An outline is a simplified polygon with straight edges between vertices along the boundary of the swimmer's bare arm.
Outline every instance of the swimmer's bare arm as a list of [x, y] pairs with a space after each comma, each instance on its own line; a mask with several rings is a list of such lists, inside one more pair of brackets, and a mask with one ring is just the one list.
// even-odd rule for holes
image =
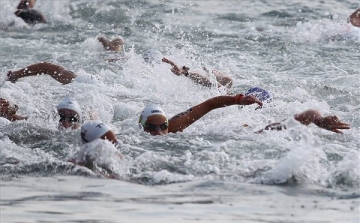
[[[312, 123], [313, 123], [319, 127], [324, 129], [338, 133], [342, 133], [341, 129], [350, 129], [350, 124], [345, 123], [339, 120], [337, 116], [329, 116], [323, 117], [320, 112], [316, 110], [310, 109], [294, 116], [294, 119], [307, 126], [308, 125]], [[260, 133], [264, 131], [262, 130], [281, 130], [286, 127], [282, 126], [281, 123], [272, 123], [264, 128], [256, 133]]]
[[[189, 68], [185, 66], [181, 67], [181, 68], [179, 67], [173, 62], [166, 58], [163, 58], [162, 61], [171, 65], [172, 67], [171, 71], [176, 75], [181, 76], [185, 76], [189, 78], [195, 82], [196, 83], [204, 86], [209, 87], [213, 86], [213, 83], [206, 77], [198, 73], [193, 72], [189, 72]], [[223, 86], [219, 83], [217, 83], [217, 86], [219, 87]]]
[[35, 64], [34, 64], [22, 69], [15, 71], [10, 71], [8, 74], [8, 78], [7, 80], [12, 82], [14, 83], [20, 78], [39, 75], [44, 74], [50, 75], [53, 78], [59, 82], [63, 84], [68, 84], [72, 82], [77, 76], [74, 72], [68, 70], [61, 66], [47, 62], [43, 62]]
[[179, 76], [187, 74], [185, 73], [190, 69], [185, 67], [185, 65], [183, 68], [179, 68], [174, 62], [169, 60], [170, 59], [164, 58], [163, 57], [162, 62], [164, 62], [170, 64], [172, 67], [171, 71], [176, 75]]
[[212, 98], [200, 104], [195, 106], [188, 110], [173, 117], [169, 121], [169, 132], [176, 133], [174, 132], [182, 131], [193, 123], [212, 110], [223, 107], [234, 105], [250, 105], [256, 103], [262, 106], [262, 102], [261, 102], [256, 98], [252, 96], [244, 96], [241, 94], [234, 96], [220, 96]]
[[338, 133], [342, 133], [341, 129], [350, 129], [350, 124], [340, 121], [338, 117], [336, 116], [329, 116], [323, 117], [318, 111], [311, 109], [310, 109], [294, 116], [295, 119], [301, 123], [305, 125], [309, 125], [309, 124], [313, 123], [319, 127], [324, 129]]
[[18, 106], [16, 105], [11, 105], [9, 101], [3, 98], [0, 98], [0, 117], [3, 117], [13, 122], [14, 121], [21, 120], [25, 120], [29, 117], [23, 117], [16, 114], [16, 113], [18, 110]]

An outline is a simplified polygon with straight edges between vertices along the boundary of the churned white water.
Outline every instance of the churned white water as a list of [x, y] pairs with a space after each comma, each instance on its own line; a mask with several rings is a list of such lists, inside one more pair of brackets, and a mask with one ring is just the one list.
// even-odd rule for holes
[[[212, 222], [359, 222], [360, 149], [360, 73], [359, 69], [360, 49], [360, 29], [352, 26], [346, 22], [348, 16], [359, 6], [359, 2], [337, 1], [205, 1], [166, 1], [144, 0], [140, 1], [90, 0], [37, 0], [35, 8], [43, 13], [49, 23], [29, 26], [13, 14], [18, 1], [2, 0], [0, 10], [0, 96], [19, 106], [19, 115], [29, 116], [28, 121], [19, 121], [0, 127], [0, 171], [1, 175], [0, 198], [0, 222]], [[155, 49], [178, 64], [202, 72], [202, 67], [221, 70], [234, 78], [233, 93], [245, 93], [250, 87], [259, 86], [273, 94], [273, 102], [262, 109], [255, 110], [255, 105], [246, 107], [232, 106], [212, 111], [182, 132], [165, 136], [153, 137], [141, 131], [137, 123], [141, 110], [148, 104], [160, 104], [170, 117], [212, 97], [226, 94], [225, 89], [200, 87], [187, 78], [171, 74], [170, 65], [163, 63], [147, 64], [141, 55], [149, 49]], [[84, 118], [97, 117], [113, 128], [120, 142], [118, 146], [99, 141], [87, 146], [93, 149], [93, 158], [100, 168], [115, 175], [117, 179], [107, 179], [84, 167], [76, 166], [66, 161], [85, 148], [81, 145], [79, 130], [64, 132], [58, 131], [54, 108], [65, 96], [75, 97], [83, 110]], [[16, 70], [41, 61], [46, 61], [61, 65], [80, 75], [72, 84], [61, 85], [48, 75], [24, 78], [15, 83], [5, 81], [8, 70]], [[320, 129], [314, 125], [302, 126], [290, 117], [307, 109], [316, 109], [325, 115], [336, 115], [343, 121], [351, 125], [351, 129], [339, 134]], [[100, 34], [110, 38], [120, 36], [125, 40], [125, 54], [105, 52], [97, 39]], [[286, 119], [288, 130], [254, 134], [266, 125]], [[106, 62], [106, 58], [125, 58], [113, 63]], [[118, 151], [125, 156], [121, 159], [115, 155]]]

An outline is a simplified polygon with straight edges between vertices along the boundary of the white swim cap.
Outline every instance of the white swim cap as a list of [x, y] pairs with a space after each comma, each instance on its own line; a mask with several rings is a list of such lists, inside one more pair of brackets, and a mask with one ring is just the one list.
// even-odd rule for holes
[[143, 126], [145, 126], [145, 122], [146, 122], [148, 117], [154, 115], [161, 115], [167, 118], [165, 113], [161, 107], [160, 106], [153, 105], [145, 107], [141, 114], [139, 119], [139, 123]]
[[109, 131], [111, 131], [111, 128], [105, 124], [100, 120], [92, 120], [90, 121], [86, 121], [81, 127], [81, 139], [82, 143], [86, 143], [91, 142], [97, 139], [102, 137], [104, 135]]
[[57, 110], [62, 109], [67, 109], [75, 111], [79, 116], [80, 120], [81, 120], [82, 115], [82, 111], [79, 105], [75, 99], [71, 98], [64, 98], [57, 106], [56, 108]]
[[4, 126], [9, 124], [12, 122], [8, 120], [8, 119], [1, 117], [0, 118], [0, 126]]

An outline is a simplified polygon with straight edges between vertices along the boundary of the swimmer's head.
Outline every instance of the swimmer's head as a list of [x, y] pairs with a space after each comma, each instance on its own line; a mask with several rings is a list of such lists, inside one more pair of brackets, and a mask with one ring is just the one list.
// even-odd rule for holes
[[264, 103], [270, 103], [272, 101], [272, 97], [269, 92], [259, 87], [252, 87], [254, 88], [250, 88], [245, 94], [245, 96], [251, 95], [255, 97], [259, 100]]
[[114, 144], [117, 144], [117, 140], [116, 136], [109, 126], [105, 124], [100, 120], [89, 120], [91, 121], [86, 121], [81, 127], [81, 140], [84, 144], [95, 140], [100, 138], [106, 140], [108, 140]]
[[68, 129], [70, 128], [72, 129], [76, 129], [80, 127], [82, 112], [80, 107], [76, 100], [72, 98], [64, 98], [56, 107], [56, 108], [60, 117], [59, 124], [60, 127]]
[[156, 63], [160, 64], [162, 61], [163, 55], [160, 51], [153, 49], [151, 49], [147, 51], [142, 55], [145, 62], [152, 64]]
[[160, 106], [152, 105], [153, 106], [149, 106], [145, 107], [140, 116], [139, 121], [140, 125], [143, 127], [144, 131], [148, 132], [152, 135], [164, 135], [168, 133], [168, 127], [169, 123], [165, 113], [161, 107]]

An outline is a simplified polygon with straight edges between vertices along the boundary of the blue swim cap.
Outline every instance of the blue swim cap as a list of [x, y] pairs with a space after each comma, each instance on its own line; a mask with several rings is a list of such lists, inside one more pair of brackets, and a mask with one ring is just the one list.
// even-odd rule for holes
[[265, 90], [259, 87], [251, 87], [245, 94], [245, 96], [247, 96], [251, 95], [255, 97], [261, 101], [262, 102], [264, 102], [268, 103], [272, 101], [272, 96]]

